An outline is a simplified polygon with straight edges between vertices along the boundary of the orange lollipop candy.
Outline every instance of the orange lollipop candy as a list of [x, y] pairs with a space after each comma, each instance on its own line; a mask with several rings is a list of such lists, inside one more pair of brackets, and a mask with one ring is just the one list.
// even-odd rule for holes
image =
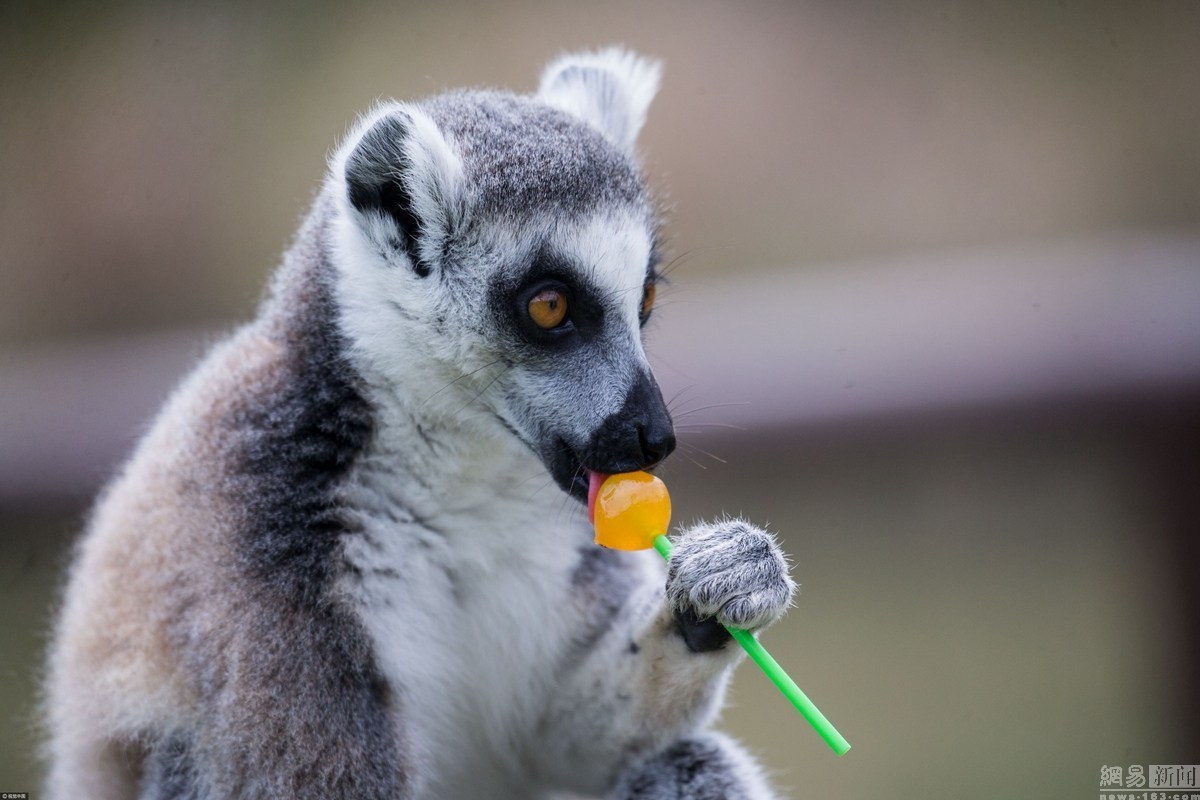
[[596, 543], [609, 548], [624, 550], [644, 550], [655, 546], [655, 538], [668, 530], [671, 513], [671, 505], [668, 491], [662, 480], [645, 472], [634, 472], [609, 475], [604, 479], [595, 495], [592, 511]]

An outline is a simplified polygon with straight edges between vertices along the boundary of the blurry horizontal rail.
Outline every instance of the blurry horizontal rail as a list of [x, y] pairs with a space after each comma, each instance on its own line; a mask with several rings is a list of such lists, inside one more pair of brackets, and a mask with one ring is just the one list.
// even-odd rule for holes
[[1200, 237], [1111, 238], [1014, 246], [774, 272], [733, 273], [723, 284], [664, 291], [662, 330], [653, 330], [650, 351], [665, 393], [686, 392], [681, 407], [721, 404], [714, 411], [694, 417], [745, 427], [825, 424], [948, 409], [965, 409], [1133, 391], [1158, 391], [1200, 387]]
[[[930, 410], [992, 407], [1067, 396], [1100, 397], [1124, 391], [1166, 392], [1200, 387], [1200, 237], [1116, 237], [1015, 246], [771, 272], [731, 270], [720, 283], [691, 284], [680, 275], [664, 293], [650, 333], [650, 351], [666, 396], [688, 424], [712, 423], [748, 428], [849, 423]], [[178, 330], [156, 334], [0, 349], [0, 503], [81, 498], [94, 490], [126, 453], [175, 384], [217, 336], [212, 331]]]

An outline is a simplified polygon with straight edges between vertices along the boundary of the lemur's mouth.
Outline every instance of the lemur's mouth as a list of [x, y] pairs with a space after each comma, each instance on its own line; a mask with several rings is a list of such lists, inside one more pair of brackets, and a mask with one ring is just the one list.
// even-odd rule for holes
[[552, 451], [552, 455], [544, 460], [551, 474], [561, 489], [582, 503], [588, 502], [592, 470], [585, 465], [583, 459], [563, 440], [559, 439]]
[[608, 476], [607, 474], [584, 469], [588, 479], [587, 502], [587, 510], [589, 522], [594, 524], [595, 520], [595, 505], [597, 496], [601, 485]]
[[611, 473], [597, 471], [589, 468], [580, 461], [576, 461], [577, 465], [567, 489], [568, 493], [585, 503], [589, 520], [594, 523], [594, 511], [596, 499], [601, 485]]
[[597, 495], [602, 483], [611, 474], [643, 470], [652, 471], [674, 447], [674, 436], [659, 452], [650, 451], [648, 458], [643, 442], [639, 441], [638, 452], [634, 453], [630, 448], [609, 452], [603, 447], [590, 446], [579, 450], [572, 448], [562, 437], [555, 440], [555, 446], [542, 458], [556, 484], [564, 491], [584, 504], [591, 520]]
[[581, 461], [577, 461], [575, 470], [566, 490], [572, 496], [585, 503], [590, 517], [597, 492], [603, 481], [611, 473], [595, 471], [585, 466]]

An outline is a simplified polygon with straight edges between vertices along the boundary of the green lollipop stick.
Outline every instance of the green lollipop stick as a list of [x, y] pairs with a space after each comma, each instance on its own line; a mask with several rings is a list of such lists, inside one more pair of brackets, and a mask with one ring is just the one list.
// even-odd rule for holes
[[[733, 638], [739, 643], [749, 656], [818, 733], [837, 755], [842, 756], [852, 747], [763, 646], [746, 630], [725, 626]], [[654, 547], [664, 559], [669, 561], [672, 545], [666, 535], [660, 534], [654, 538]]]

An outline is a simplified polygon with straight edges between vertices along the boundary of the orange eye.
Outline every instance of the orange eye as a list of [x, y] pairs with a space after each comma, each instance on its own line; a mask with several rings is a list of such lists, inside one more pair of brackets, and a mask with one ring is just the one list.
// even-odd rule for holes
[[648, 318], [654, 306], [656, 295], [656, 284], [652, 281], [647, 281], [644, 287], [644, 291], [640, 311], [640, 318], [643, 322]]
[[540, 292], [529, 301], [527, 309], [530, 317], [535, 324], [542, 329], [549, 330], [556, 328], [563, 324], [567, 316], [568, 306], [566, 295], [561, 289], [549, 288]]

